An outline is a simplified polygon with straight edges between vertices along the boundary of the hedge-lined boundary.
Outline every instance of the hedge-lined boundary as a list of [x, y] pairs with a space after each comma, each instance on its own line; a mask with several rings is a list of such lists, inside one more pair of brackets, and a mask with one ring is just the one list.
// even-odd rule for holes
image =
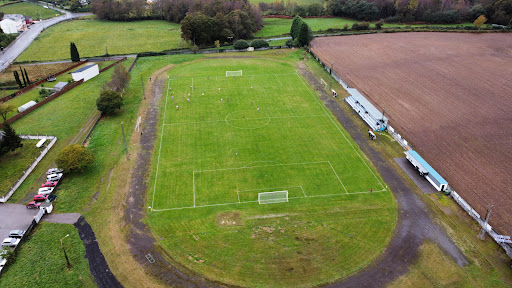
[[[80, 80], [72, 84], [66, 86], [61, 90], [41, 101], [35, 105], [22, 112], [19, 113], [12, 117], [7, 120], [7, 123], [11, 124], [12, 123], [23, 117], [29, 113], [47, 103], [60, 96], [66, 92], [84, 83], [83, 79]], [[115, 65], [125, 60], [126, 58], [127, 57], [123, 57], [123, 58], [100, 70], [100, 73], [105, 71], [109, 69]], [[2, 129], [4, 124], [0, 124], [0, 129]]]
[[47, 82], [49, 77], [54, 76], [58, 76], [85, 63], [88, 61], [86, 59], [85, 61], [81, 61], [77, 63], [77, 64], [60, 71], [54, 74], [46, 76], [46, 77], [36, 82], [32, 83], [32, 84], [21, 89], [13, 93], [8, 95], [1, 98], [0, 99], [0, 103], [5, 102], [14, 98], [28, 91], [45, 82]]

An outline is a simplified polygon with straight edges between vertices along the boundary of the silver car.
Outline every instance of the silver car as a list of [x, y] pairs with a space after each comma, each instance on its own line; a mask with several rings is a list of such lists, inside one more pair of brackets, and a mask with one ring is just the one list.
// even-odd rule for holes
[[11, 230], [9, 234], [9, 237], [12, 238], [22, 238], [24, 234], [27, 231], [21, 230]]
[[19, 244], [20, 240], [21, 239], [13, 238], [5, 238], [2, 243], [2, 246], [5, 247], [15, 247]]

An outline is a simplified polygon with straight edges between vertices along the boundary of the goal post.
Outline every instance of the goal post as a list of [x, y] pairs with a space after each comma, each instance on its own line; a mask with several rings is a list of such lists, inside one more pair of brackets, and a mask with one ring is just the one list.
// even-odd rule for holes
[[242, 70], [237, 70], [239, 71], [226, 71], [226, 77], [235, 76], [242, 76]]
[[327, 82], [325, 81], [321, 78], [321, 83], [323, 86], [325, 91], [326, 88], [327, 90]]
[[259, 204], [268, 204], [275, 203], [288, 202], [288, 192], [289, 191], [285, 190], [284, 191], [280, 191], [266, 192], [258, 193], [258, 200]]

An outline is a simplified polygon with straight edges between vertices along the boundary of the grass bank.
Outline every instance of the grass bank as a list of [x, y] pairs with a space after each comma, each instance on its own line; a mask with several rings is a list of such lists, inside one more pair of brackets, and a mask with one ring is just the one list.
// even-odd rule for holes
[[5, 14], [20, 14], [31, 17], [35, 20], [52, 18], [53, 17], [60, 16], [61, 14], [60, 12], [49, 8], [45, 8], [37, 4], [32, 3], [28, 2], [18, 3], [4, 6], [0, 7], [0, 12], [3, 12]]
[[[17, 250], [17, 254], [15, 262], [2, 272], [1, 283], [1, 287], [97, 287], [94, 282], [90, 273], [88, 260], [85, 257], [85, 248], [76, 229], [72, 225], [66, 224], [58, 224], [41, 222]], [[61, 245], [60, 239], [64, 237], [69, 234], [62, 242], [72, 268], [68, 269], [66, 260]]]
[[181, 39], [180, 25], [161, 20], [155, 20], [124, 22], [118, 22], [89, 19], [68, 21], [52, 26], [39, 35], [34, 41], [15, 61], [19, 62], [66, 60], [70, 58], [69, 42], [75, 42], [81, 57], [88, 57], [101, 56], [107, 54], [133, 54], [141, 52], [156, 51], [189, 47], [189, 45]]

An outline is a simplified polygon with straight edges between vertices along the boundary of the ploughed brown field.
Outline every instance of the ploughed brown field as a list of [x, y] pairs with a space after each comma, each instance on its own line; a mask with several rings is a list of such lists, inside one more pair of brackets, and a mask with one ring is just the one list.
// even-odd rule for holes
[[350, 86], [358, 89], [379, 109], [384, 108], [392, 126], [410, 142], [415, 150], [448, 181], [449, 185], [456, 191], [484, 218], [488, 204], [494, 205], [490, 223], [499, 232], [506, 235], [512, 235], [512, 34], [500, 33], [487, 34], [459, 33], [397, 33], [316, 38], [311, 45], [313, 51], [325, 64], [334, 61], [334, 70]]

